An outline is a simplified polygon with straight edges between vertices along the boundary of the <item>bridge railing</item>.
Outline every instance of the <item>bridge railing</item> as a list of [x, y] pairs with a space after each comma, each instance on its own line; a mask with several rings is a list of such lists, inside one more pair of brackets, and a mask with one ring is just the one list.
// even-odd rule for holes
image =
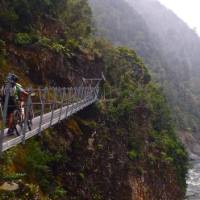
[[[46, 127], [50, 127], [55, 124], [84, 108], [97, 100], [99, 91], [99, 86], [100, 80], [97, 80], [95, 85], [90, 84], [89, 86], [85, 86], [65, 88], [54, 87], [50, 88], [41, 88], [35, 89], [29, 88], [28, 90], [30, 92], [26, 100], [24, 105], [25, 111], [23, 122], [23, 126], [18, 128], [21, 135], [21, 142], [25, 143], [26, 138], [28, 131], [29, 133], [28, 126], [28, 117], [30, 112], [32, 112], [34, 120], [38, 121], [37, 122], [37, 134], [40, 135], [44, 125]], [[4, 100], [4, 102], [0, 104], [0, 151], [2, 151], [2, 147], [5, 139], [7, 128], [7, 116], [8, 118], [7, 111], [13, 105], [9, 105], [10, 91], [11, 85], [8, 85], [6, 89], [6, 94]]]

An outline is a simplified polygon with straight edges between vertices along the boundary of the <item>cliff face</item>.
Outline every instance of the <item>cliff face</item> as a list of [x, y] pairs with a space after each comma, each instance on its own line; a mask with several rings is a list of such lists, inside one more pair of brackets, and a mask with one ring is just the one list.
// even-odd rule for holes
[[[161, 89], [151, 82], [151, 78], [146, 68], [134, 51], [121, 47], [114, 47], [110, 44], [97, 38], [93, 38], [90, 34], [90, 11], [86, 1], [62, 1], [58, 0], [56, 5], [53, 1], [39, 1], [35, 4], [27, 1], [12, 2], [8, 1], [0, 3], [1, 16], [0, 59], [1, 64], [0, 83], [2, 83], [8, 72], [13, 71], [22, 78], [21, 83], [28, 87], [31, 83], [34, 87], [41, 86], [72, 86], [80, 84], [82, 77], [100, 77], [102, 70], [107, 80], [102, 86], [102, 91], [106, 91], [105, 98], [101, 98], [98, 103], [87, 108], [66, 121], [46, 131], [41, 138], [35, 138], [6, 152], [1, 158], [0, 171], [0, 199], [29, 199], [33, 200], [42, 199], [64, 200], [68, 199], [108, 200], [150, 200], [154, 199], [175, 200], [183, 199], [185, 191], [185, 179], [187, 168], [187, 154], [175, 135], [167, 103]], [[14, 191], [5, 190], [4, 183], [14, 181], [19, 188]], [[12, 20], [8, 28], [6, 21]]]
[[0, 59], [2, 71], [1, 80], [6, 76], [2, 73], [12, 70], [25, 75], [29, 77], [34, 84], [40, 84], [57, 85], [55, 84], [66, 85], [75, 84], [75, 74], [79, 77], [79, 82], [83, 76], [87, 76], [88, 72], [93, 76], [90, 66], [94, 65], [93, 67], [94, 71], [97, 69], [98, 61], [95, 54], [91, 52], [90, 55], [86, 50], [86, 41], [90, 36], [90, 27], [89, 27], [91, 15], [89, 7], [85, 1], [80, 2], [76, 1], [72, 2], [66, 1], [49, 2], [41, 1], [30, 2], [26, 1], [12, 2], [1, 2], [1, 8], [0, 29], [1, 37], [0, 44], [1, 54]]
[[62, 53], [57, 53], [54, 51], [37, 44], [26, 47], [19, 47], [11, 43], [6, 43], [7, 60], [7, 64], [4, 66], [2, 66], [1, 81], [5, 78], [6, 74], [10, 71], [14, 71], [24, 78], [25, 75], [34, 85], [64, 86], [68, 86], [77, 85], [81, 83], [82, 77], [98, 77], [101, 75], [101, 71], [102, 61], [97, 58], [96, 55], [88, 55], [92, 57], [88, 57], [87, 53], [78, 50], [74, 52], [68, 57]]

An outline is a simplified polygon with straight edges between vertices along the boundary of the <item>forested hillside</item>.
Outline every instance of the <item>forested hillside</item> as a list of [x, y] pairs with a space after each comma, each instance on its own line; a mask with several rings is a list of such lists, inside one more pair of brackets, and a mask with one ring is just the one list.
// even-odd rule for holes
[[[2, 85], [8, 72], [14, 72], [21, 78], [20, 83], [24, 86], [42, 87], [47, 86], [67, 87], [80, 85], [83, 77], [90, 78], [99, 78], [103, 71], [107, 80], [101, 85], [101, 90], [106, 92], [105, 99], [100, 97], [98, 102], [63, 122], [44, 132], [42, 136], [31, 139], [24, 145], [20, 145], [4, 153], [0, 159], [0, 199], [5, 200], [87, 200], [137, 200], [141, 199], [150, 200], [169, 200], [180, 200], [184, 199], [186, 187], [187, 159], [187, 153], [176, 136], [169, 108], [161, 87], [151, 81], [151, 77], [144, 63], [137, 55], [135, 51], [124, 47], [115, 47], [109, 42], [93, 35], [92, 13], [87, 0], [9, 0], [0, 2], [0, 86]], [[137, 49], [142, 44], [144, 48], [150, 48], [157, 55], [158, 48], [152, 48], [151, 34], [146, 32], [144, 36], [136, 32], [137, 38]], [[136, 24], [142, 24], [139, 30], [142, 34], [146, 29], [146, 25], [137, 13], [133, 16], [139, 20]], [[112, 0], [116, 8], [112, 10], [113, 16], [121, 16], [118, 10], [118, 0]], [[153, 59], [152, 54], [141, 49], [141, 53]], [[123, 33], [127, 35], [132, 34], [128, 29]], [[106, 6], [104, 1], [99, 1], [101, 6]], [[111, 31], [111, 27], [107, 27], [106, 31]], [[149, 44], [145, 42], [148, 37]], [[158, 64], [163, 59], [158, 59]], [[122, 23], [116, 23], [120, 27]], [[131, 13], [133, 8], [129, 7]]]
[[90, 0], [94, 15], [94, 21], [97, 31], [97, 35], [105, 37], [111, 41], [116, 45], [126, 45], [136, 50], [139, 55], [143, 58], [155, 80], [161, 84], [170, 103], [171, 110], [172, 110], [174, 119], [178, 128], [191, 131], [198, 132], [199, 128], [200, 111], [199, 100], [199, 86], [200, 60], [198, 55], [200, 48], [200, 40], [196, 33], [193, 31], [173, 13], [160, 4], [158, 1], [152, 0], [131, 0], [127, 1], [123, 0], [103, 0], [100, 2], [96, 0]]

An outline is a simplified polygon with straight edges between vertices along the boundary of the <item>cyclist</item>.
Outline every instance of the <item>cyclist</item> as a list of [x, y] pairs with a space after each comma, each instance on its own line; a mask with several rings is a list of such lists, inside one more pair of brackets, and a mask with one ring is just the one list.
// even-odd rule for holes
[[22, 107], [21, 114], [22, 112], [22, 117], [24, 117], [24, 98], [28, 96], [28, 94], [19, 83], [16, 82], [20, 79], [14, 74], [9, 74], [4, 85], [1, 90], [3, 105], [4, 105], [6, 94], [7, 91], [9, 91], [9, 96], [7, 113], [8, 129], [8, 130], [7, 134], [9, 135], [13, 134], [14, 130], [13, 129], [13, 114], [16, 109], [18, 109], [17, 108], [19, 104], [21, 109]]

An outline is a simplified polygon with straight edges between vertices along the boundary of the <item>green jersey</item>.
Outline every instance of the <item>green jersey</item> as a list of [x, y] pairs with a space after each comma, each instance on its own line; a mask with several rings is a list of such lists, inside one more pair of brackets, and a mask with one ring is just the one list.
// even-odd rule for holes
[[[21, 85], [17, 83], [16, 83], [14, 87], [11, 87], [9, 91], [10, 91], [10, 97], [14, 97], [14, 98], [17, 102], [20, 98], [21, 91], [23, 93], [24, 91], [25, 93], [25, 91]], [[2, 90], [1, 88], [1, 94], [2, 92], [3, 96], [6, 96], [6, 89], [5, 88], [7, 87], [3, 86]]]

